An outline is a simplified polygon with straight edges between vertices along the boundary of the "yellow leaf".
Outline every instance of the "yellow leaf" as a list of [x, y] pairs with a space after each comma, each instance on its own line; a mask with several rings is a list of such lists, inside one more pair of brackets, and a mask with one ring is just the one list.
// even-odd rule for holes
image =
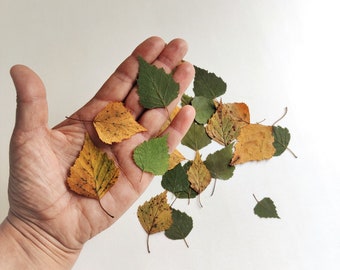
[[86, 134], [84, 144], [79, 156], [70, 170], [70, 174], [67, 180], [70, 189], [80, 195], [100, 200], [108, 190], [115, 184], [118, 179], [119, 174], [119, 170], [116, 166], [113, 160], [109, 159], [106, 153], [97, 148], [92, 142], [88, 134]]
[[203, 162], [201, 158], [200, 154], [197, 150], [195, 156], [195, 157], [193, 162], [188, 171], [187, 170], [188, 178], [188, 179], [191, 184], [191, 188], [197, 192], [199, 194], [203, 191], [204, 191], [211, 181], [211, 175], [209, 171]]
[[150, 252], [149, 245], [149, 235], [163, 231], [169, 229], [172, 224], [172, 211], [167, 201], [167, 191], [165, 191], [160, 194], [152, 198], [146, 202], [142, 205], [138, 207], [137, 215], [140, 223], [146, 232], [148, 236], [147, 240], [147, 244], [148, 252]]
[[178, 106], [176, 106], [174, 110], [171, 113], [169, 119], [167, 119], [165, 123], [164, 123], [159, 132], [159, 134], [160, 134], [165, 131], [166, 128], [170, 125], [171, 121], [175, 118], [177, 114], [180, 110], [180, 107]]
[[98, 113], [93, 122], [96, 130], [100, 139], [104, 142], [108, 144], [117, 143], [129, 138], [135, 134], [141, 132], [146, 131], [146, 129], [137, 122], [127, 108], [123, 104], [122, 102], [110, 102], [105, 108]]
[[234, 141], [238, 135], [241, 128], [246, 125], [250, 123], [250, 116], [248, 106], [244, 103], [230, 103], [224, 104], [221, 102], [218, 103], [216, 111], [212, 117], [210, 118], [206, 127], [206, 131], [210, 138], [222, 145], [227, 145]]
[[181, 162], [186, 159], [181, 153], [181, 152], [176, 149], [170, 154], [169, 163], [168, 171], [169, 170], [170, 170], [174, 168], [175, 166]]
[[272, 157], [276, 150], [273, 145], [274, 139], [272, 132], [272, 126], [266, 126], [259, 124], [250, 124], [241, 128], [239, 136], [237, 138], [237, 142], [235, 145], [235, 149], [233, 158], [231, 162], [231, 165], [241, 164], [250, 161], [258, 161], [268, 159]]

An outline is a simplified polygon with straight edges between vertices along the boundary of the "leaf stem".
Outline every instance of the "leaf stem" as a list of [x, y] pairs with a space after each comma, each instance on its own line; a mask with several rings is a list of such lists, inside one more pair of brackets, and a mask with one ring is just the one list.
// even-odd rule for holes
[[187, 247], [188, 249], [189, 247], [189, 246], [185, 238], [183, 238], [184, 242]]
[[285, 117], [288, 111], [288, 109], [289, 108], [285, 107], [284, 112], [284, 114], [277, 120], [271, 125], [274, 126], [281, 120]]
[[150, 253], [149, 240], [150, 233], [148, 233], [147, 236], [147, 249], [148, 253]]
[[71, 117], [65, 116], [66, 119], [80, 122], [86, 122], [91, 123], [94, 121], [92, 120], [84, 120]]
[[215, 191], [217, 180], [215, 177], [213, 187], [210, 197], [211, 195], [212, 197]]
[[259, 203], [259, 202], [255, 195], [253, 194], [252, 194], [257, 203]]
[[106, 214], [112, 218], [114, 218], [114, 216], [109, 213], [103, 206], [101, 203], [100, 199], [98, 199], [99, 204], [101, 208]]

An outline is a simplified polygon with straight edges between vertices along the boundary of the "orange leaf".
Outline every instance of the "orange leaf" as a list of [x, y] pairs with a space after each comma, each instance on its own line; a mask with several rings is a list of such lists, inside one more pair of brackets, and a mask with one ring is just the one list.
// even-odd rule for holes
[[241, 164], [250, 161], [258, 161], [268, 159], [272, 157], [276, 150], [273, 145], [274, 139], [272, 132], [272, 126], [266, 126], [259, 124], [250, 124], [241, 128], [239, 136], [237, 138], [237, 142], [235, 145], [235, 149], [233, 158], [231, 162], [231, 165]]
[[200, 155], [198, 151], [196, 151], [195, 158], [192, 164], [187, 172], [188, 176], [188, 179], [191, 184], [191, 188], [193, 189], [199, 194], [203, 191], [204, 191], [211, 181], [211, 175], [209, 171], [203, 162]]
[[96, 130], [100, 139], [104, 142], [108, 144], [117, 143], [129, 138], [135, 134], [141, 132], [146, 131], [146, 129], [137, 122], [127, 108], [123, 104], [122, 102], [110, 102], [105, 108], [98, 113], [93, 122]]
[[86, 134], [84, 144], [79, 156], [70, 170], [70, 174], [67, 180], [70, 189], [80, 195], [100, 200], [108, 190], [115, 184], [118, 179], [119, 174], [119, 170], [116, 166], [113, 160], [109, 159], [106, 153], [97, 148], [92, 142], [88, 134]]
[[234, 141], [238, 135], [241, 128], [246, 125], [250, 123], [250, 116], [249, 112], [248, 107], [245, 103], [230, 103], [224, 104], [221, 102], [217, 104], [217, 109], [213, 116], [210, 118], [206, 127], [206, 131], [210, 138], [219, 143], [223, 145], [227, 145]]

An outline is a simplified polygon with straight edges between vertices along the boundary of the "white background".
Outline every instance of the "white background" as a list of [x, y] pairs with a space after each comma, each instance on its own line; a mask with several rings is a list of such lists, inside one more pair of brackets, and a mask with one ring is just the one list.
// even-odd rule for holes
[[[227, 82], [228, 88], [223, 100], [227, 102], [241, 101], [248, 103], [253, 123], [265, 119], [265, 124], [271, 124], [282, 115], [284, 107], [288, 106], [288, 114], [279, 124], [289, 128], [292, 136], [290, 146], [298, 156], [296, 160], [288, 152], [267, 162], [239, 166], [231, 180], [218, 183], [215, 195], [210, 197], [211, 186], [200, 196], [204, 207], [199, 209], [196, 199], [189, 206], [184, 202], [176, 202], [175, 206], [193, 217], [194, 229], [187, 238], [190, 248], [186, 248], [182, 241], [170, 241], [161, 233], [150, 238], [151, 254], [146, 252], [146, 236], [136, 217], [137, 206], [162, 191], [159, 178], [155, 179], [151, 186], [120, 220], [111, 227], [87, 243], [74, 269], [189, 269], [309, 269], [340, 269], [340, 192], [338, 106], [340, 45], [339, 38], [339, 7], [330, 1], [254, 0], [233, 1], [229, 0], [176, 0], [168, 1], [156, 0], [92, 1], [0, 0], [0, 183], [0, 220], [7, 215], [8, 147], [15, 116], [15, 91], [9, 75], [10, 66], [19, 63], [30, 66], [42, 77], [47, 88], [51, 127], [64, 119], [88, 100], [117, 66], [141, 41], [152, 35], [162, 36], [166, 41], [179, 37], [186, 39], [190, 49], [185, 59], [196, 65], [214, 72]], [[254, 201], [253, 192], [259, 198], [270, 196], [275, 202], [281, 219], [261, 219], [253, 214]], [[182, 149], [187, 156], [192, 152]], [[214, 145], [207, 151], [214, 152]]]

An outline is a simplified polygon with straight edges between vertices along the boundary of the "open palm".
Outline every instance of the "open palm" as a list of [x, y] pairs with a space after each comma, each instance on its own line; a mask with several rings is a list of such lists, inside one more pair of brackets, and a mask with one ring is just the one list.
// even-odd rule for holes
[[[101, 109], [110, 101], [122, 101], [135, 117], [148, 131], [137, 134], [128, 140], [110, 146], [100, 142], [91, 123], [67, 119], [52, 129], [47, 126], [48, 116], [47, 105], [44, 86], [38, 76], [28, 68], [23, 66], [16, 66], [12, 68], [11, 73], [17, 92], [17, 114], [16, 123], [10, 146], [10, 169], [9, 190], [10, 210], [8, 219], [19, 228], [21, 223], [32, 228], [44, 237], [61, 244], [65, 249], [80, 250], [86, 241], [111, 225], [125, 212], [147, 187], [153, 176], [143, 172], [135, 166], [132, 157], [133, 149], [143, 141], [156, 135], [168, 116], [168, 110], [171, 111], [177, 103], [178, 99], [171, 103], [167, 109], [159, 109], [145, 110], [140, 106], [135, 84], [138, 71], [138, 65], [137, 56], [141, 56], [147, 61], [163, 68], [168, 72], [174, 70], [174, 78], [180, 85], [181, 94], [187, 88], [193, 78], [194, 72], [192, 65], [186, 62], [181, 62], [187, 50], [186, 42], [177, 38], [166, 45], [161, 38], [152, 37], [140, 44], [128, 58], [124, 61], [104, 84], [94, 97], [84, 106], [73, 114], [72, 118], [92, 120]], [[101, 200], [106, 210], [114, 215], [113, 219], [106, 214], [99, 206], [98, 201], [79, 196], [68, 189], [66, 181], [70, 168], [79, 154], [84, 141], [85, 132], [89, 133], [96, 145], [113, 154], [122, 172], [116, 184]], [[168, 141], [170, 151], [174, 150], [191, 124], [194, 116], [194, 110], [190, 107], [184, 107], [165, 132], [169, 134]]]

